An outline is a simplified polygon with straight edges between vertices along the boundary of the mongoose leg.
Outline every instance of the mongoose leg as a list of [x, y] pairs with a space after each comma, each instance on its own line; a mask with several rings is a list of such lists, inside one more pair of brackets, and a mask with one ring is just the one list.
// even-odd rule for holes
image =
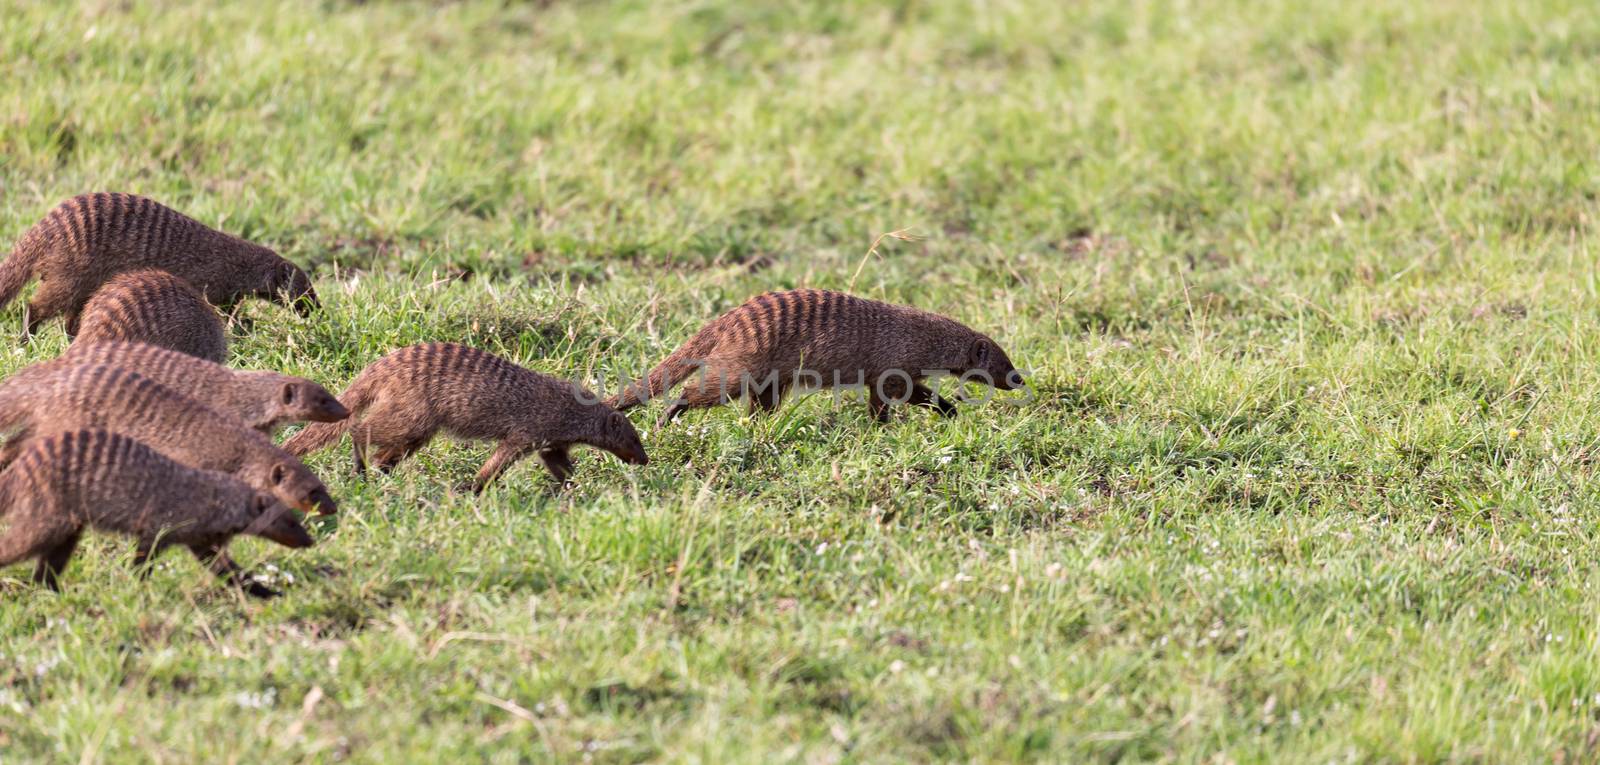
[[866, 375], [870, 392], [869, 401], [869, 408], [873, 417], [880, 422], [888, 422], [891, 405], [898, 403], [909, 403], [915, 399], [914, 384], [905, 376], [889, 373], [880, 376], [870, 374]]
[[64, 329], [66, 334], [69, 339], [74, 339], [78, 333], [80, 325], [81, 311], [74, 310], [67, 313], [65, 318]]
[[24, 343], [28, 343], [37, 330], [47, 319], [39, 318], [42, 312], [30, 303], [25, 307], [25, 314], [24, 325], [21, 338]]
[[890, 404], [876, 389], [870, 392], [869, 401], [869, 410], [873, 418], [880, 423], [885, 423], [889, 421]]
[[45, 278], [40, 280], [39, 285], [33, 297], [26, 306], [24, 334], [25, 338], [30, 336], [44, 323], [67, 312], [74, 301], [70, 283], [65, 280], [54, 280]]
[[427, 444], [427, 438], [413, 440], [397, 446], [388, 446], [381, 449], [374, 455], [374, 463], [380, 472], [388, 474], [403, 460], [413, 455]]
[[877, 382], [869, 386], [870, 391], [869, 406], [873, 417], [880, 422], [888, 422], [891, 405], [901, 403], [916, 406], [934, 408], [943, 416], [952, 416], [955, 412], [955, 406], [940, 397], [936, 392], [924, 385], [893, 373], [877, 378]]
[[472, 485], [474, 493], [480, 493], [506, 469], [518, 460], [526, 456], [532, 449], [532, 444], [518, 441], [506, 440], [501, 443], [479, 471]]
[[259, 598], [272, 598], [282, 594], [277, 591], [251, 579], [228, 555], [219, 545], [191, 545], [190, 550], [211, 572], [231, 585], [243, 589], [246, 594]]
[[4, 446], [0, 446], [0, 470], [7, 466], [16, 459], [28, 435], [26, 431], [15, 434], [5, 442]]
[[60, 591], [59, 577], [72, 558], [81, 536], [81, 532], [74, 532], [43, 550], [36, 565], [33, 577], [34, 582], [45, 586], [54, 591]]
[[[377, 449], [374, 459], [375, 465], [386, 474], [401, 461], [425, 445], [435, 435], [437, 428], [416, 420], [416, 414], [380, 402], [367, 410], [361, 424], [352, 430], [352, 438], [363, 447]], [[366, 453], [363, 449], [357, 458], [364, 462]], [[364, 464], [359, 470], [364, 472]]]
[[957, 412], [955, 404], [939, 396], [938, 393], [919, 383], [912, 387], [910, 398], [907, 403], [914, 406], [933, 408], [943, 417], [953, 417]]
[[568, 482], [575, 468], [568, 447], [554, 447], [541, 450], [539, 454], [541, 461], [558, 482], [564, 485]]
[[663, 414], [658, 427], [666, 426], [685, 410], [697, 408], [709, 408], [721, 405], [728, 400], [727, 392], [709, 376], [700, 383], [686, 386], [683, 396], [668, 407]]
[[160, 542], [150, 542], [140, 541], [136, 546], [134, 555], [131, 564], [135, 569], [140, 579], [148, 579], [153, 569], [153, 561], [167, 549], [170, 545]]
[[356, 432], [352, 434], [352, 450], [353, 474], [357, 477], [365, 477], [366, 473], [366, 463], [364, 449], [365, 440], [364, 435], [358, 427]]
[[753, 414], [757, 412], [770, 413], [776, 410], [780, 404], [784, 395], [784, 389], [774, 381], [765, 387], [759, 388], [752, 388], [746, 392], [749, 400], [749, 411]]
[[21, 561], [38, 556], [54, 548], [74, 532], [69, 529], [53, 524], [42, 526], [30, 526], [14, 512], [6, 534], [0, 538], [0, 569]]

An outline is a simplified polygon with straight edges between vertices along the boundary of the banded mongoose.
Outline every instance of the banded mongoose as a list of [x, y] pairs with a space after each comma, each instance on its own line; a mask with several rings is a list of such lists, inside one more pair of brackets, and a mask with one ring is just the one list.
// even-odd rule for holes
[[499, 445], [474, 479], [473, 490], [479, 493], [515, 461], [535, 451], [556, 480], [565, 484], [574, 470], [569, 448], [580, 443], [608, 451], [626, 463], [643, 465], [649, 462], [637, 432], [628, 419], [579, 386], [522, 367], [493, 354], [454, 343], [425, 343], [401, 348], [375, 361], [360, 373], [340, 397], [353, 414], [343, 422], [310, 425], [283, 444], [291, 454], [304, 455], [334, 443], [346, 429], [352, 431], [354, 467], [358, 475], [366, 471], [366, 449], [375, 448], [374, 462], [384, 473], [429, 442], [439, 430], [462, 439], [499, 441]]
[[293, 512], [271, 496], [256, 491], [225, 473], [191, 468], [177, 462], [129, 436], [98, 429], [73, 430], [32, 439], [0, 477], [0, 516], [9, 516], [9, 525], [0, 540], [0, 568], [30, 558], [38, 558], [33, 579], [55, 591], [85, 528], [131, 535], [138, 541], [137, 561], [146, 561], [173, 544], [185, 546], [213, 572], [257, 596], [272, 596], [275, 592], [246, 578], [225, 552], [225, 546], [238, 534], [255, 535], [291, 548], [305, 548], [315, 543]]
[[20, 371], [7, 381], [23, 381], [34, 375], [52, 374], [62, 367], [80, 365], [110, 365], [134, 371], [181, 394], [202, 402], [213, 409], [234, 416], [256, 430], [270, 434], [284, 424], [309, 421], [330, 422], [346, 418], [349, 412], [332, 394], [320, 385], [306, 379], [269, 371], [237, 370], [172, 350], [138, 343], [105, 342], [86, 345], [74, 343], [61, 358], [35, 364]]
[[84, 306], [73, 346], [112, 341], [144, 343], [177, 351], [221, 364], [226, 361], [226, 337], [222, 321], [217, 312], [194, 287], [184, 280], [164, 271], [147, 269], [117, 274], [97, 289]]
[[152, 268], [162, 269], [195, 285], [211, 304], [225, 308], [248, 296], [262, 297], [295, 307], [303, 316], [319, 305], [307, 273], [268, 248], [216, 230], [148, 198], [129, 194], [101, 192], [76, 196], [62, 202], [18, 239], [9, 257], [0, 263], [0, 308], [12, 301], [33, 276], [42, 283], [28, 305], [23, 338], [30, 336], [45, 320], [65, 315], [68, 336], [77, 334], [81, 309], [96, 289], [111, 277], [125, 271]]
[[33, 376], [21, 382], [11, 380], [0, 386], [0, 432], [13, 434], [0, 449], [0, 467], [11, 462], [33, 436], [81, 428], [103, 428], [130, 436], [176, 460], [193, 467], [229, 473], [259, 490], [272, 493], [299, 511], [333, 513], [337, 508], [325, 486], [300, 460], [273, 444], [269, 438], [238, 421], [132, 371], [112, 366], [79, 365], [63, 367], [52, 374]]
[[665, 425], [686, 409], [718, 406], [734, 398], [746, 397], [752, 410], [773, 411], [790, 390], [852, 386], [867, 387], [871, 414], [880, 421], [886, 421], [891, 403], [903, 403], [936, 409], [943, 416], [953, 416], [955, 407], [921, 382], [934, 374], [950, 374], [1008, 391], [1022, 387], [1022, 376], [994, 340], [951, 319], [919, 309], [870, 300], [835, 291], [798, 289], [760, 294], [714, 320], [652, 370], [646, 379], [627, 387], [606, 402], [622, 412], [659, 395], [703, 369], [700, 380], [685, 387], [685, 395], [668, 406], [659, 424]]

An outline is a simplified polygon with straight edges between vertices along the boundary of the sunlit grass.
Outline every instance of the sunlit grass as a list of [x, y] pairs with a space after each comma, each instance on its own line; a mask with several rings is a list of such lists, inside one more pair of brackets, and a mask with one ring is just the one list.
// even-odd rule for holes
[[[350, 478], [348, 446], [314, 456], [343, 511], [317, 523], [319, 546], [293, 553], [249, 540], [236, 550], [289, 592], [271, 603], [242, 600], [175, 555], [144, 582], [129, 575], [124, 541], [92, 539], [55, 595], [32, 589], [23, 566], [0, 573], [0, 760], [316, 761], [559, 760], [716, 762], [966, 760], [1394, 761], [1592, 759], [1600, 690], [1595, 465], [1600, 449], [1600, 307], [1592, 236], [1600, 191], [1600, 16], [1580, 2], [1389, 2], [549, 3], [50, 4], [0, 1], [0, 247], [67, 195], [94, 189], [142, 192], [314, 267], [326, 311], [305, 321], [273, 306], [246, 304], [230, 330], [234, 364], [303, 373], [337, 389], [388, 349], [423, 340], [462, 341], [596, 387], [641, 374], [708, 319], [766, 288], [837, 287], [947, 313], [993, 336], [1034, 376], [1031, 400], [1008, 395], [944, 421], [917, 411], [878, 426], [858, 399], [813, 395], [762, 418], [729, 406], [656, 430], [659, 404], [635, 412], [653, 461], [643, 469], [580, 450], [575, 487], [558, 494], [531, 460], [481, 499], [455, 492], [490, 449], [440, 440], [388, 477]], [[0, 353], [4, 372], [59, 352], [66, 339], [53, 327], [27, 348]], [[14, 339], [21, 310], [0, 314]]]

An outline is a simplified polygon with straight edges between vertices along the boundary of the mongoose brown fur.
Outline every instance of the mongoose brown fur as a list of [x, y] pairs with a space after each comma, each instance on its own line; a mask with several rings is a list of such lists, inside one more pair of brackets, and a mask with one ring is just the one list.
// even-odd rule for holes
[[172, 545], [184, 545], [215, 573], [261, 597], [277, 593], [245, 578], [223, 549], [236, 534], [252, 534], [291, 548], [305, 548], [315, 543], [292, 511], [270, 496], [257, 491], [224, 473], [187, 467], [128, 436], [103, 430], [90, 429], [68, 431], [32, 440], [0, 477], [0, 515], [9, 516], [9, 524], [0, 542], [0, 568], [30, 558], [37, 558], [33, 581], [59, 590], [59, 576], [68, 564], [86, 527], [134, 536], [138, 545], [137, 561], [145, 561]]
[[11, 463], [32, 436], [83, 428], [101, 428], [128, 435], [178, 461], [193, 467], [226, 472], [261, 491], [273, 493], [287, 504], [303, 511], [335, 512], [336, 505], [324, 485], [300, 460], [274, 445], [270, 439], [228, 415], [222, 414], [132, 371], [110, 366], [76, 365], [20, 382], [12, 380], [0, 386], [0, 432], [15, 433], [0, 449], [0, 466]]
[[921, 382], [933, 374], [954, 374], [1004, 390], [1020, 389], [1024, 381], [1003, 350], [989, 337], [946, 317], [918, 309], [866, 299], [835, 291], [799, 289], [760, 294], [709, 323], [638, 382], [607, 401], [621, 411], [658, 396], [702, 369], [702, 379], [685, 387], [685, 395], [667, 408], [660, 422], [663, 426], [686, 409], [714, 407], [741, 396], [747, 399], [752, 410], [773, 411], [791, 389], [861, 386], [868, 388], [870, 412], [880, 421], [886, 420], [892, 402], [929, 407], [951, 417], [956, 408]]
[[144, 343], [177, 351], [218, 363], [226, 360], [226, 338], [223, 324], [217, 312], [194, 287], [184, 280], [164, 271], [149, 269], [122, 273], [112, 277], [96, 290], [83, 308], [73, 346], [112, 341]]
[[514, 462], [535, 451], [556, 480], [565, 483], [574, 469], [568, 449], [578, 443], [608, 451], [627, 463], [645, 465], [649, 460], [637, 433], [629, 420], [579, 386], [529, 370], [488, 352], [452, 343], [429, 343], [405, 347], [384, 356], [362, 371], [340, 397], [353, 415], [343, 422], [310, 425], [283, 444], [286, 451], [301, 456], [334, 443], [346, 429], [352, 432], [355, 471], [365, 472], [367, 448], [375, 448], [374, 463], [385, 472], [426, 444], [439, 430], [463, 439], [499, 441], [498, 447], [477, 475], [472, 488], [479, 492]]
[[254, 429], [270, 434], [284, 424], [309, 421], [328, 422], [340, 420], [349, 415], [348, 410], [328, 391], [320, 385], [306, 379], [268, 371], [238, 370], [172, 350], [138, 343], [105, 342], [86, 345], [74, 343], [62, 357], [32, 365], [20, 371], [7, 381], [24, 381], [33, 376], [53, 374], [62, 367], [81, 365], [109, 365], [134, 371], [181, 394], [202, 402], [213, 409], [236, 417]]
[[270, 249], [218, 231], [146, 197], [105, 192], [79, 195], [64, 201], [18, 238], [9, 257], [0, 263], [0, 308], [12, 301], [33, 276], [42, 283], [28, 306], [23, 337], [31, 335], [42, 323], [57, 316], [65, 316], [67, 334], [72, 335], [78, 331], [80, 310], [99, 286], [117, 273], [148, 268], [162, 269], [194, 284], [211, 304], [226, 307], [245, 297], [258, 296], [295, 306], [303, 315], [319, 305], [307, 273]]

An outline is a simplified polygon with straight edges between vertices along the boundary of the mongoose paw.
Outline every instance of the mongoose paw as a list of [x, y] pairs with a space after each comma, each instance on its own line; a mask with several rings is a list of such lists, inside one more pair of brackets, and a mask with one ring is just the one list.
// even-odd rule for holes
[[246, 594], [252, 597], [262, 599], [269, 599], [279, 597], [283, 594], [279, 591], [255, 581], [250, 581], [243, 585], [243, 589]]

